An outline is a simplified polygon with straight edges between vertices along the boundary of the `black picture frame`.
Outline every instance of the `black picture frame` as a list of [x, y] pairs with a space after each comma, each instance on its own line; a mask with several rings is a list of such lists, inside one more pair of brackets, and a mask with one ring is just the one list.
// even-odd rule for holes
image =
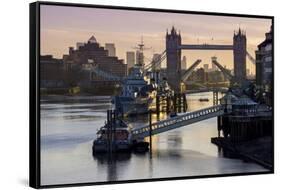
[[[86, 183], [58, 184], [60, 185], [41, 185], [40, 180], [40, 172], [41, 174], [40, 165], [40, 152], [41, 148], [40, 143], [41, 143], [40, 134], [40, 63], [40, 5], [46, 5], [75, 7], [102, 8], [116, 10], [126, 10], [150, 12], [180, 13], [187, 14], [217, 16], [255, 18], [271, 19], [272, 23], [272, 34], [274, 40], [274, 16], [257, 15], [239, 14], [228, 13], [206, 12], [197, 11], [177, 10], [161, 9], [151, 8], [131, 7], [100, 5], [73, 3], [68, 3], [52, 2], [40, 1], [38, 2], [30, 3], [29, 33], [30, 37], [30, 66], [29, 64], [30, 72], [30, 79], [29, 83], [30, 87], [29, 96], [29, 120], [30, 124], [29, 133], [29, 185], [34, 188], [49, 188], [62, 187], [85, 186], [91, 185], [114, 184], [125, 183], [148, 182], [154, 181], [177, 180], [201, 178], [238, 176], [264, 174], [274, 174], [274, 160], [272, 170], [264, 172], [256, 172], [242, 173], [226, 174], [210, 175], [196, 176], [174, 177], [151, 179], [125, 180], [121, 181], [96, 182]], [[274, 88], [272, 90], [273, 97], [272, 98], [273, 104], [272, 115], [273, 119], [272, 126], [273, 135], [272, 146], [274, 150]], [[274, 41], [273, 39], [272, 56], [273, 68], [272, 81], [274, 87], [274, 42]], [[274, 151], [273, 150], [273, 159], [274, 159]]]

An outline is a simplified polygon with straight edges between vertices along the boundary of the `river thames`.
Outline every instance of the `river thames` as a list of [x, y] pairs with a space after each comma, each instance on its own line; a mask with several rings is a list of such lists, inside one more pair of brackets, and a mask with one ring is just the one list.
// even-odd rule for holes
[[[44, 96], [41, 100], [41, 181], [42, 185], [67, 184], [76, 183], [97, 182], [110, 181], [144, 179], [208, 175], [268, 171], [268, 170], [256, 164], [234, 159], [225, 158], [215, 145], [211, 144], [210, 138], [217, 136], [217, 119], [213, 118], [157, 135], [153, 136], [152, 153], [138, 154], [116, 154], [109, 160], [105, 157], [92, 157], [92, 142], [96, 137], [96, 132], [104, 123], [106, 119], [106, 110], [112, 108], [110, 96]], [[188, 111], [192, 111], [213, 105], [212, 104], [212, 93], [200, 93], [187, 95]], [[128, 122], [134, 127], [138, 127], [147, 123], [147, 116], [142, 116], [129, 119]], [[209, 98], [210, 102], [200, 102], [198, 98]], [[156, 116], [153, 116], [153, 120], [156, 120]], [[160, 117], [164, 118], [167, 116], [163, 115]]]

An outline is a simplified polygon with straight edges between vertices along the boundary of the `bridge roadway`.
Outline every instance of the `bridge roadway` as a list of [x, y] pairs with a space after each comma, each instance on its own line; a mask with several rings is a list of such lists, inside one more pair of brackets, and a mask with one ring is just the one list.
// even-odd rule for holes
[[[210, 107], [206, 108], [192, 112], [189, 112], [182, 115], [177, 116], [164, 120], [153, 123], [152, 122], [151, 129], [151, 135], [155, 135], [161, 133], [174, 129], [188, 125], [204, 120], [215, 117], [220, 116], [224, 114], [224, 109], [222, 105], [217, 105]], [[137, 139], [146, 137], [150, 136], [150, 127], [151, 126], [147, 125], [139, 128], [132, 129], [132, 135], [133, 139]]]
[[178, 49], [193, 50], [233, 50], [233, 45], [224, 45], [208, 44], [183, 44], [179, 46]]
[[205, 89], [191, 90], [187, 90], [183, 93], [188, 94], [192, 94], [196, 93], [209, 92], [217, 91], [222, 93], [226, 93], [228, 90], [228, 88], [207, 88]]

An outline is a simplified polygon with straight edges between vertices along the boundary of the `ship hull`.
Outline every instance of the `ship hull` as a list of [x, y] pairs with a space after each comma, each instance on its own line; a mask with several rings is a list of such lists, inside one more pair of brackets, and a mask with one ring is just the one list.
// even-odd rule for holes
[[[117, 142], [113, 142], [111, 148], [112, 152], [127, 152], [131, 151], [131, 143], [129, 142], [121, 142], [123, 143]], [[94, 155], [96, 153], [105, 153], [109, 151], [107, 150], [110, 150], [106, 141], [97, 143], [97, 141], [94, 141], [93, 145], [92, 149], [93, 147], [93, 151]]]
[[142, 114], [147, 114], [149, 110], [149, 106], [152, 101], [149, 98], [137, 99], [122, 97], [117, 97], [119, 96], [115, 97], [115, 107], [118, 112], [119, 113], [125, 116], [130, 116]]

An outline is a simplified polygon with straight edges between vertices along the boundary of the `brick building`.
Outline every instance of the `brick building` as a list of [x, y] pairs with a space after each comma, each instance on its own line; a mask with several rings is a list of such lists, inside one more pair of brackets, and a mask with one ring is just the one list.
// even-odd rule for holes
[[273, 46], [272, 31], [272, 27], [269, 32], [265, 34], [265, 38], [266, 37], [264, 41], [258, 45], [258, 49], [256, 52], [256, 82], [257, 86], [265, 95], [265, 100], [267, 104], [271, 105], [272, 103], [272, 83], [273, 77], [272, 79], [273, 73], [273, 65], [272, 50]]

